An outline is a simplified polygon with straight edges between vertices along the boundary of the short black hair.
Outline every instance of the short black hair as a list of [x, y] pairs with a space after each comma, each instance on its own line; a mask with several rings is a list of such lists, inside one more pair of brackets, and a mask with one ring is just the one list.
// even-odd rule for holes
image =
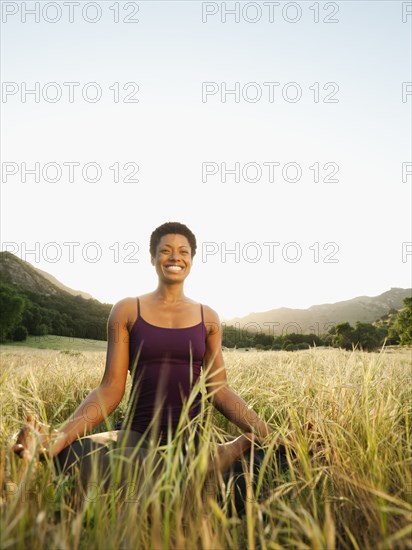
[[185, 225], [181, 223], [177, 222], [166, 222], [160, 226], [155, 229], [152, 233], [150, 239], [150, 255], [155, 258], [157, 246], [159, 243], [162, 236], [169, 234], [177, 234], [182, 235], [186, 237], [190, 245], [192, 259], [195, 255], [197, 246], [195, 236], [189, 228]]

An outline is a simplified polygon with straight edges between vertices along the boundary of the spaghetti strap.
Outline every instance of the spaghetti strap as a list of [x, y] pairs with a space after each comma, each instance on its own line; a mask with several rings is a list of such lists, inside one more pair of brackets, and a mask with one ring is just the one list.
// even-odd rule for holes
[[140, 304], [139, 297], [137, 297], [137, 316], [139, 319], [140, 315]]
[[202, 303], [201, 305], [200, 303], [201, 307], [201, 313], [202, 323], [204, 323], [203, 307]]

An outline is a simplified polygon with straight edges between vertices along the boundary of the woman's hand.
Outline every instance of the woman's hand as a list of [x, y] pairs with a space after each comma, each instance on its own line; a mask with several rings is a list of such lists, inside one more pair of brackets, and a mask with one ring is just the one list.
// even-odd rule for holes
[[40, 460], [45, 460], [47, 455], [51, 439], [58, 434], [58, 431], [51, 428], [50, 426], [40, 422], [37, 417], [30, 414], [27, 418], [26, 424], [22, 427], [17, 436], [16, 442], [12, 447], [12, 451], [15, 453], [26, 462], [31, 461], [35, 457]]
[[272, 445], [274, 450], [279, 449], [279, 450], [287, 446], [290, 448], [294, 447], [292, 440], [284, 437], [278, 432], [272, 430], [264, 435], [256, 433], [248, 433], [247, 437], [250, 439], [253, 444], [256, 444], [264, 448]]
[[318, 429], [314, 421], [309, 421], [304, 424], [303, 429], [304, 436], [309, 440], [309, 454], [312, 456], [325, 453], [326, 448], [326, 443], [321, 433]]

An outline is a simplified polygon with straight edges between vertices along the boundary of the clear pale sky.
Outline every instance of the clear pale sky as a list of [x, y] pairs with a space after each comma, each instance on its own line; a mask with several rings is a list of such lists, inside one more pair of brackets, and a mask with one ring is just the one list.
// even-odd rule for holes
[[158, 281], [148, 253], [150, 233], [166, 220], [186, 223], [197, 236], [198, 250], [185, 289], [187, 296], [215, 308], [223, 319], [284, 306], [301, 308], [348, 299], [360, 295], [374, 296], [393, 287], [411, 287], [412, 247], [411, 243], [411, 35], [412, 7], [410, 2], [373, 1], [337, 2], [80, 2], [13, 2], [2, 2], [2, 137], [1, 246], [56, 277], [64, 284], [108, 303], [154, 290]]

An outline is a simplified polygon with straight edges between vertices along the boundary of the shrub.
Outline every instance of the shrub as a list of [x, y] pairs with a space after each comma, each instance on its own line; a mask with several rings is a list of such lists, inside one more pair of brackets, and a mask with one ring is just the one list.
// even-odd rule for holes
[[19, 325], [13, 330], [12, 335], [12, 337], [13, 341], [24, 341], [27, 339], [28, 333], [27, 329], [23, 325]]

